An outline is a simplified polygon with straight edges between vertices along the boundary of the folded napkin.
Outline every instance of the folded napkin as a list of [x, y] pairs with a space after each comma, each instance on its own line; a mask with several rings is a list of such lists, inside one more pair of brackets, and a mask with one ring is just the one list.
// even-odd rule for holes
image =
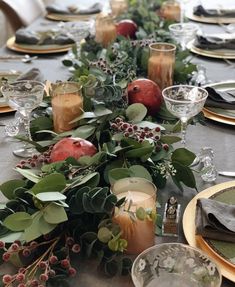
[[41, 82], [45, 81], [44, 80], [44, 78], [41, 72], [38, 68], [33, 68], [29, 70], [23, 74], [16, 78], [18, 79], [16, 79], [17, 81], [24, 80], [33, 80]]
[[235, 242], [235, 205], [226, 204], [210, 199], [201, 198], [197, 200], [196, 211], [196, 218], [195, 222], [196, 226], [196, 234], [208, 238], [216, 240], [226, 241], [231, 242]]
[[71, 15], [84, 15], [91, 14], [100, 13], [102, 9], [102, 5], [99, 3], [94, 3], [94, 4], [86, 8], [79, 8], [79, 7], [75, 5], [66, 7], [58, 4], [53, 4], [46, 7], [47, 12], [50, 13], [60, 14]]
[[210, 87], [206, 87], [206, 89], [208, 93], [208, 97], [206, 101], [206, 106], [211, 107], [226, 109], [231, 110], [235, 110], [235, 90], [227, 91], [219, 91], [214, 89]]
[[234, 17], [235, 15], [235, 9], [216, 9], [208, 9], [206, 8], [202, 5], [197, 5], [199, 6], [195, 6], [193, 10], [193, 14], [197, 16], [215, 17]]
[[73, 44], [74, 40], [70, 35], [63, 33], [58, 30], [59, 31], [45, 31], [43, 32], [31, 31], [27, 29], [18, 29], [15, 35], [15, 43], [21, 44], [36, 45], [62, 45]]
[[194, 45], [199, 48], [201, 48], [207, 50], [226, 49], [231, 49], [231, 50], [235, 49], [235, 34], [210, 34], [206, 35], [198, 34], [197, 33]]

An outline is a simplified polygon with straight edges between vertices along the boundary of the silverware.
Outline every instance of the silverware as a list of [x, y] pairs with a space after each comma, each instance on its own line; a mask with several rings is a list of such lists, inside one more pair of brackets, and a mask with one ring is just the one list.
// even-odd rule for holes
[[30, 56], [27, 54], [20, 60], [24, 63], [29, 63], [34, 60], [38, 58], [38, 56]]
[[218, 174], [224, 176], [231, 177], [235, 177], [235, 171], [218, 171]]

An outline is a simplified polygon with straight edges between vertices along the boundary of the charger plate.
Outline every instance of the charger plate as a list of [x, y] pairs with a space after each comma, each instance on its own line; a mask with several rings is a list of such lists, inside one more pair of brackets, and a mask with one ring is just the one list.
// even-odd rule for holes
[[80, 15], [72, 15], [62, 14], [52, 13], [48, 13], [46, 16], [46, 18], [51, 20], [58, 21], [63, 21], [67, 22], [72, 21], [87, 21], [91, 19], [92, 17], [96, 17], [99, 13], [92, 14]]
[[35, 54], [43, 54], [60, 53], [68, 51], [73, 45], [74, 44], [62, 45], [32, 45], [16, 44], [15, 42], [15, 38], [14, 36], [8, 39], [6, 44], [9, 49], [15, 51], [24, 53]]
[[190, 50], [192, 52], [199, 55], [208, 57], [212, 58], [223, 59], [235, 59], [235, 50], [224, 49], [210, 50], [202, 49], [195, 46], [194, 43], [195, 40], [192, 40], [187, 46]]
[[[222, 123], [231, 125], [235, 125], [235, 110], [232, 110], [230, 114], [229, 111], [230, 110], [223, 109], [219, 109], [205, 106], [203, 110], [204, 116], [209, 119], [215, 121]], [[235, 81], [223, 81], [225, 82], [220, 82], [207, 85], [205, 86], [207, 87], [211, 87], [219, 91], [223, 91], [234, 90], [235, 92]], [[234, 111], [234, 115], [233, 117], [233, 113]]]
[[235, 17], [210, 17], [200, 16], [194, 15], [192, 11], [188, 10], [187, 12], [186, 10], [185, 16], [189, 19], [198, 22], [204, 23], [219, 24], [226, 24], [235, 23]]
[[[217, 263], [221, 270], [222, 275], [233, 282], [235, 282], [235, 267], [231, 260], [228, 261], [225, 255], [221, 255], [221, 253], [209, 244], [205, 239], [200, 236], [195, 236], [195, 219], [196, 203], [198, 198], [209, 198], [213, 196], [217, 197], [224, 193], [229, 192], [232, 197], [234, 204], [235, 202], [235, 181], [230, 181], [213, 186], [199, 193], [190, 201], [185, 210], [183, 216], [183, 228], [186, 239], [190, 246], [197, 247], [201, 249], [214, 259], [215, 262]], [[222, 199], [217, 198], [218, 201]], [[235, 242], [233, 245], [235, 249]]]

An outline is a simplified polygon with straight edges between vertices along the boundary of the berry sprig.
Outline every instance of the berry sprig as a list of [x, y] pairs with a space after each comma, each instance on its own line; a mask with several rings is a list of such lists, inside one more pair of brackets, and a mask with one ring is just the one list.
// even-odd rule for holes
[[162, 148], [166, 150], [166, 152], [169, 148], [170, 147], [166, 144], [161, 143], [160, 139], [161, 137], [161, 131], [160, 127], [158, 127], [151, 129], [148, 127], [139, 127], [138, 125], [129, 123], [125, 121], [121, 117], [117, 117], [114, 122], [111, 123], [111, 128], [112, 128], [114, 132], [122, 133], [125, 137], [129, 137], [134, 139], [140, 143], [141, 143], [146, 140], [150, 141], [155, 147], [155, 152], [159, 152]]
[[[63, 274], [67, 274], [68, 277], [72, 277], [76, 275], [77, 272], [75, 268], [71, 266], [70, 255], [70, 250], [74, 253], [80, 253], [80, 245], [76, 243], [72, 237], [67, 237], [64, 244], [63, 249], [66, 250], [66, 254], [64, 258], [59, 258], [55, 255], [56, 253], [56, 245], [60, 242], [61, 238], [57, 237], [50, 240], [46, 240], [40, 243], [33, 241], [26, 245], [21, 245], [20, 241], [16, 241], [7, 248], [4, 242], [0, 240], [0, 249], [3, 249], [5, 251], [2, 256], [2, 258], [5, 262], [10, 260], [11, 256], [14, 254], [19, 254], [23, 256], [23, 257], [34, 256], [39, 252], [40, 256], [34, 259], [32, 263], [25, 268], [20, 268], [17, 273], [12, 275], [6, 274], [2, 277], [2, 281], [5, 287], [45, 287], [48, 281], [57, 275], [59, 271], [58, 270], [64, 269]], [[44, 252], [40, 254], [40, 248], [43, 246], [44, 249], [46, 245], [48, 246]]]

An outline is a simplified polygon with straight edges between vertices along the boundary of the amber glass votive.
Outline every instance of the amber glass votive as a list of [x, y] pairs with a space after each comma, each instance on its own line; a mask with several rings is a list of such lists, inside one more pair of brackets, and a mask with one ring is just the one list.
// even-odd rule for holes
[[121, 179], [115, 182], [111, 189], [112, 192], [116, 195], [118, 199], [125, 197], [126, 199], [125, 205], [115, 212], [113, 217], [113, 221], [119, 225], [121, 229], [122, 233], [121, 237], [127, 240], [128, 244], [126, 251], [127, 254], [138, 254], [147, 248], [154, 245], [155, 233], [155, 221], [148, 216], [142, 220], [136, 218], [134, 219], [131, 217], [129, 212], [135, 212], [140, 206], [146, 210], [156, 213], [156, 189], [155, 185], [151, 182], [143, 178], [134, 177], [132, 178], [127, 178]]
[[127, 0], [111, 0], [110, 2], [110, 6], [112, 11], [112, 15], [115, 17], [116, 17], [126, 12], [128, 8], [128, 5]]
[[157, 83], [159, 85], [160, 89], [163, 89], [173, 84], [174, 67], [175, 61], [175, 56], [176, 46], [172, 44], [166, 43], [153, 43], [149, 45], [150, 53], [149, 59], [148, 62], [148, 78], [153, 81]]
[[70, 123], [75, 119], [80, 116], [83, 112], [83, 102], [81, 86], [79, 83], [73, 82], [61, 82], [56, 84], [52, 85], [52, 109], [53, 117], [54, 131], [58, 133], [71, 130], [75, 127], [76, 123]]
[[161, 7], [160, 12], [160, 16], [167, 20], [171, 20], [174, 21], [179, 22], [181, 17], [181, 10], [180, 5], [177, 1], [173, 0], [169, 0], [165, 2], [164, 2]]
[[100, 43], [102, 46], [106, 48], [116, 39], [117, 35], [116, 27], [112, 17], [109, 15], [107, 15], [99, 14], [96, 19], [95, 30], [96, 30], [95, 34], [95, 38], [96, 42]]

